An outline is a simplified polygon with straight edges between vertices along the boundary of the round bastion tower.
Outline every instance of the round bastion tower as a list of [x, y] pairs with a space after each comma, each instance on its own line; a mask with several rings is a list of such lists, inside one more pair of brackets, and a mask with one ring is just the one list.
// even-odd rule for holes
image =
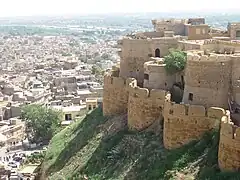
[[186, 104], [204, 105], [206, 107], [213, 107], [211, 106], [226, 108], [228, 107], [228, 94], [230, 86], [231, 78], [231, 56], [228, 55], [212, 54], [210, 56], [204, 55], [200, 55], [192, 53], [187, 54], [187, 62], [185, 72], [185, 86], [183, 98], [183, 103]]
[[165, 64], [163, 62], [163, 58], [156, 58], [152, 57], [151, 59], [152, 60], [145, 63], [144, 64], [144, 87], [150, 89], [156, 89], [169, 90], [173, 85], [176, 81], [176, 75], [170, 75], [166, 72], [165, 68]]

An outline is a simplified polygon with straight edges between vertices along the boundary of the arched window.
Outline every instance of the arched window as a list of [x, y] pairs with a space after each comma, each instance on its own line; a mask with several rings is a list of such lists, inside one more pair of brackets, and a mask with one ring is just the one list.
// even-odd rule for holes
[[160, 49], [157, 48], [155, 51], [155, 57], [159, 57], [160, 59]]

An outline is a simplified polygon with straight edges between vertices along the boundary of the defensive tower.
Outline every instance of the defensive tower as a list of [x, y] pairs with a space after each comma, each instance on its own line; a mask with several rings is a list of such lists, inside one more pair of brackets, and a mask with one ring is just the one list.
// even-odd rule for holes
[[202, 105], [206, 107], [213, 107], [211, 106], [226, 108], [228, 107], [228, 93], [230, 89], [231, 75], [231, 56], [227, 55], [213, 54], [209, 56], [205, 55], [200, 55], [192, 53], [187, 54], [187, 62], [185, 70], [185, 86], [183, 100], [183, 104], [189, 104]]

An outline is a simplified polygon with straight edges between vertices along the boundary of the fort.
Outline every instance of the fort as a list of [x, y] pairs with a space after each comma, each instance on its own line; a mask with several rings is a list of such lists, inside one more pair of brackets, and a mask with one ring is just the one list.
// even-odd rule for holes
[[[166, 149], [174, 149], [182, 146], [193, 140], [198, 140], [204, 133], [213, 129], [218, 129], [220, 134], [218, 159], [220, 170], [240, 171], [240, 117], [239, 113], [240, 95], [240, 40], [240, 23], [229, 23], [227, 30], [219, 30], [212, 28], [206, 24], [204, 18], [191, 18], [188, 19], [151, 20], [155, 30], [151, 32], [144, 32], [128, 35], [117, 42], [119, 47], [120, 65], [113, 67], [111, 72], [106, 74], [104, 78], [103, 107], [103, 114], [106, 116], [113, 116], [123, 114], [127, 114], [128, 128], [135, 131], [142, 131], [157, 122], [162, 130], [163, 136], [163, 144]], [[182, 52], [186, 53], [186, 64], [183, 70], [172, 74], [167, 71], [165, 61], [166, 57], [170, 52], [172, 48]], [[175, 100], [176, 92], [181, 99], [179, 103]]]

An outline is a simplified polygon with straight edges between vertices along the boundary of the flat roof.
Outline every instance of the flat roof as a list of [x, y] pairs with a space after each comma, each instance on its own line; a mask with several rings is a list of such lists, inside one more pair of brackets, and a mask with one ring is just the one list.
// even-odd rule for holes
[[25, 166], [20, 172], [20, 173], [27, 174], [33, 174], [34, 172], [38, 167], [38, 165], [27, 165], [29, 166]]
[[79, 106], [65, 106], [67, 107], [61, 106], [51, 106], [52, 108], [63, 111], [64, 112], [73, 112], [80, 111], [82, 109], [86, 108], [86, 105], [81, 105]]

